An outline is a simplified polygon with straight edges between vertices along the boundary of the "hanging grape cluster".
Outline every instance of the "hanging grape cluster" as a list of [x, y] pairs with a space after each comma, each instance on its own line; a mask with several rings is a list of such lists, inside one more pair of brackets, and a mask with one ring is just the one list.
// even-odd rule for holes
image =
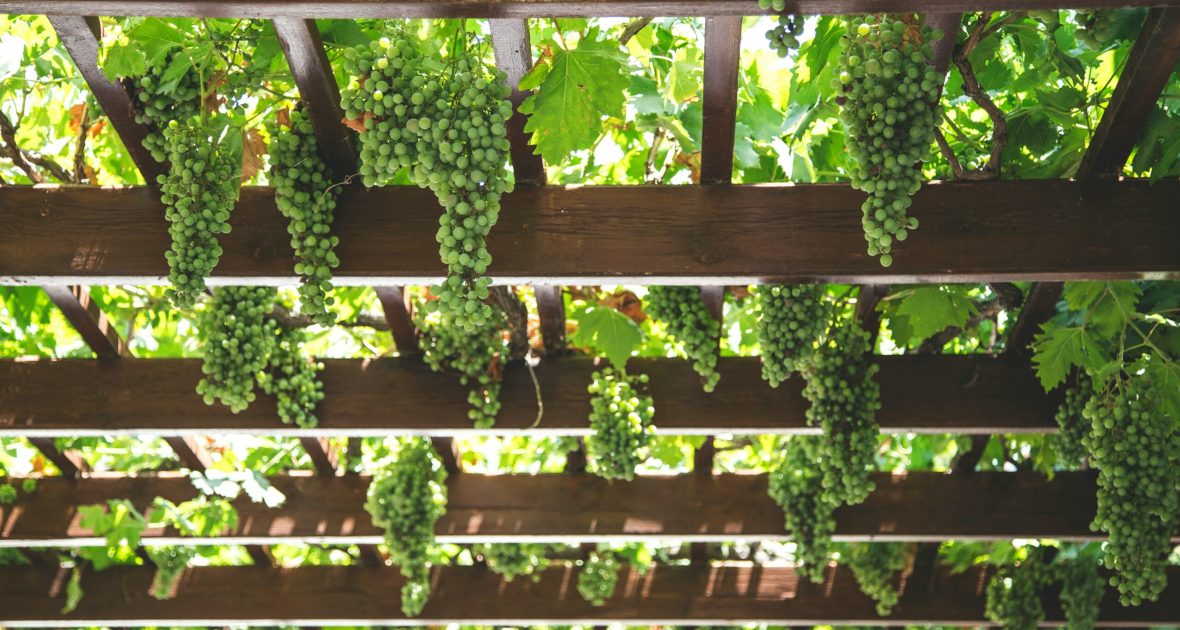
[[703, 391], [712, 392], [720, 378], [717, 367], [720, 349], [720, 325], [709, 312], [697, 287], [681, 286], [651, 286], [649, 290], [644, 305], [646, 313], [665, 324], [670, 335], [683, 344], [688, 357], [693, 363], [694, 370], [701, 376]]
[[647, 391], [648, 375], [629, 375], [622, 371], [607, 367], [594, 372], [588, 391], [591, 397], [590, 426], [593, 434], [586, 439], [587, 452], [593, 465], [592, 472], [606, 479], [633, 479], [636, 467], [646, 459], [646, 451], [654, 434], [653, 418], [655, 413], [653, 401]]
[[163, 133], [169, 164], [169, 173], [160, 175], [161, 199], [165, 206], [172, 248], [165, 254], [169, 267], [169, 280], [172, 286], [165, 292], [176, 308], [191, 308], [206, 289], [205, 282], [218, 262], [222, 251], [217, 235], [230, 232], [229, 217], [238, 197], [241, 167], [241, 154], [227, 146], [225, 133], [235, 133], [216, 117], [195, 116], [186, 119], [170, 121]]
[[1157, 381], [1146, 358], [1129, 365], [1126, 374], [1118, 375], [1109, 383], [1095, 385], [1100, 388], [1086, 405], [1084, 414], [1092, 426], [1086, 441], [1090, 461], [1099, 471], [1097, 492], [1098, 510], [1090, 529], [1108, 534], [1103, 563], [1116, 574], [1110, 580], [1118, 589], [1122, 605], [1138, 605], [1144, 601], [1155, 601], [1165, 588], [1167, 559], [1172, 549], [1171, 539], [1180, 513], [1180, 433], [1176, 429], [1177, 418], [1169, 417], [1160, 397], [1168, 384]]
[[506, 581], [511, 582], [518, 576], [525, 575], [533, 576], [534, 580], [539, 579], [539, 572], [545, 569], [548, 565], [549, 544], [532, 543], [504, 544], [491, 543], [476, 545], [475, 552], [483, 558], [490, 570], [503, 577]]
[[1001, 625], [1006, 630], [1035, 630], [1045, 616], [1039, 590], [1048, 581], [1050, 574], [1041, 557], [1039, 549], [1032, 549], [1027, 557], [1017, 565], [1008, 565], [1000, 567], [990, 580], [986, 588], [985, 615], [992, 621]]
[[339, 238], [330, 234], [336, 201], [331, 172], [321, 157], [310, 118], [299, 110], [290, 114], [290, 127], [272, 127], [269, 149], [271, 158], [270, 180], [275, 191], [276, 206], [288, 221], [288, 231], [296, 258], [295, 272], [301, 276], [299, 288], [302, 311], [319, 324], [330, 325], [336, 321], [336, 314], [330, 310], [334, 300], [328, 294], [332, 288], [332, 270], [340, 264], [334, 250]]
[[163, 600], [171, 599], [175, 596], [176, 588], [190, 560], [197, 555], [195, 548], [186, 546], [163, 546], [161, 547], [151, 547], [147, 549], [148, 554], [156, 569], [152, 582], [149, 588], [149, 594], [156, 599]]
[[227, 286], [214, 289], [212, 298], [198, 317], [199, 329], [204, 348], [202, 369], [204, 376], [197, 386], [197, 393], [202, 395], [206, 404], [211, 405], [217, 402], [226, 406], [235, 413], [245, 410], [254, 399], [258, 373], [267, 363], [276, 342], [276, 323], [268, 317], [272, 309], [277, 295], [276, 289], [268, 287], [241, 287]]
[[1066, 388], [1063, 400], [1055, 414], [1055, 419], [1059, 429], [1055, 442], [1058, 455], [1064, 463], [1079, 464], [1084, 461], [1086, 455], [1085, 440], [1090, 431], [1090, 424], [1084, 415], [1084, 410], [1093, 392], [1093, 384], [1086, 372], [1078, 371], [1073, 382]]
[[[356, 80], [341, 96], [347, 118], [362, 121], [361, 144], [361, 172], [366, 187], [391, 183], [399, 172], [406, 170], [414, 184], [432, 190], [445, 208], [436, 237], [440, 245], [440, 256], [449, 273], [444, 283], [431, 289], [439, 297], [438, 308], [454, 317], [459, 325], [473, 329], [484, 325], [493, 315], [491, 307], [484, 303], [491, 280], [485, 275], [492, 260], [484, 240], [499, 218], [501, 194], [512, 189], [504, 166], [509, 145], [505, 124], [512, 114], [505, 74], [484, 62], [477, 50], [464, 50], [445, 58], [437, 51], [421, 52], [413, 35], [396, 25], [375, 43], [345, 50], [344, 69]], [[460, 34], [460, 45], [468, 46], [467, 34]]]
[[762, 376], [772, 387], [776, 387], [804, 366], [814, 356], [816, 340], [823, 334], [827, 321], [827, 310], [823, 300], [823, 288], [818, 285], [760, 285], [753, 289], [758, 307], [758, 337], [761, 350]]
[[506, 317], [499, 308], [493, 308], [490, 316], [474, 327], [465, 326], [446, 311], [428, 315], [428, 309], [419, 304], [414, 310], [413, 318], [419, 334], [418, 341], [425, 362], [436, 372], [451, 371], [459, 374], [461, 384], [470, 387], [468, 395], [469, 408], [468, 415], [476, 428], [487, 429], [493, 426], [500, 407], [500, 362], [505, 349], [503, 331], [506, 325]]
[[1073, 20], [1077, 27], [1075, 37], [1079, 43], [1093, 50], [1101, 50], [1112, 41], [1114, 26], [1115, 10], [1096, 10], [1092, 11], [1077, 11], [1073, 13]]
[[1105, 588], [1105, 581], [1098, 571], [1098, 559], [1092, 556], [1082, 556], [1059, 564], [1054, 567], [1062, 585], [1060, 599], [1068, 630], [1090, 630], [1094, 628], [1099, 615], [1101, 602]]
[[324, 366], [305, 354], [303, 350], [306, 334], [300, 329], [280, 327], [266, 366], [259, 383], [264, 392], [276, 397], [279, 417], [286, 424], [293, 424], [302, 428], [314, 428], [319, 424], [315, 411], [324, 396], [322, 383], [318, 377]]
[[784, 453], [770, 473], [768, 493], [784, 512], [785, 525], [796, 547], [795, 555], [801, 574], [815, 583], [822, 583], [831, 550], [831, 539], [836, 527], [834, 514], [837, 504], [831, 501], [831, 493], [824, 490], [824, 474], [820, 468], [820, 462], [824, 456], [823, 438], [816, 436], [795, 436], [789, 440]]
[[877, 613], [881, 616], [888, 616], [899, 599], [898, 584], [900, 571], [905, 567], [908, 557], [908, 547], [903, 543], [862, 543], [850, 545], [848, 564], [862, 592], [872, 598], [876, 603]]
[[839, 91], [838, 103], [842, 106], [841, 118], [847, 133], [846, 145], [853, 162], [850, 173], [854, 187], [869, 194], [862, 206], [862, 221], [870, 255], [879, 256], [884, 267], [891, 266], [893, 243], [904, 241], [909, 231], [918, 228], [917, 219], [906, 215], [913, 195], [922, 184], [922, 162], [928, 159], [935, 125], [935, 113], [941, 82], [931, 63], [933, 53], [930, 42], [941, 38], [942, 32], [923, 27], [909, 16], [871, 15], [849, 19], [840, 59], [840, 70], [832, 85]]
[[780, 14], [777, 18], [777, 25], [766, 32], [769, 45], [780, 57], [786, 57], [791, 51], [800, 47], [798, 38], [802, 32], [802, 19], [792, 14], [782, 14], [786, 8], [786, 0], [759, 0], [759, 7], [764, 10], [772, 10]]
[[879, 428], [875, 414], [879, 409], [879, 387], [873, 378], [879, 367], [868, 360], [871, 347], [869, 336], [855, 317], [842, 317], [833, 322], [813, 359], [804, 369], [806, 383], [802, 394], [811, 403], [807, 413], [808, 424], [822, 428], [824, 455], [819, 461], [823, 476], [823, 487], [832, 503], [853, 505], [862, 502], [874, 488], [869, 476], [878, 444]]
[[578, 591], [583, 599], [595, 606], [601, 606], [615, 594], [621, 566], [614, 552], [607, 550], [600, 550], [591, 553], [584, 562], [578, 575], [577, 585]]
[[201, 114], [201, 85], [199, 75], [194, 72], [187, 72], [166, 81], [164, 75], [176, 56], [185, 53], [178, 49], [167, 54], [161, 63], [148, 66], [144, 75], [128, 80], [132, 87], [135, 120], [149, 129], [142, 143], [157, 162], [166, 162], [169, 158], [170, 150], [162, 132], [173, 121], [187, 121]]
[[403, 445], [394, 457], [385, 462], [370, 484], [365, 509], [370, 515], [374, 524], [385, 531], [385, 540], [391, 560], [398, 565], [406, 581], [402, 591], [402, 610], [408, 617], [419, 615], [429, 597], [430, 589], [428, 552], [434, 543], [434, 525], [445, 512], [446, 498], [446, 473], [428, 439], [412, 438]]

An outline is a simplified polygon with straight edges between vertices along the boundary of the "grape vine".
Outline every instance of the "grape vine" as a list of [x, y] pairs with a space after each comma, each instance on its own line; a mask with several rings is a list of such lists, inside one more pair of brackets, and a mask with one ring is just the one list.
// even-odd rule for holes
[[197, 392], [203, 396], [206, 404], [222, 403], [235, 413], [242, 411], [254, 400], [258, 374], [267, 363], [276, 341], [276, 324], [267, 316], [273, 307], [277, 292], [273, 287], [239, 287], [227, 286], [214, 289], [212, 298], [198, 317], [199, 330], [204, 351], [202, 369], [204, 376], [197, 386]]
[[908, 559], [908, 546], [902, 543], [862, 543], [850, 545], [848, 564], [862, 592], [872, 598], [876, 603], [877, 612], [881, 617], [888, 616], [899, 599], [898, 578]]
[[1090, 431], [1090, 424], [1084, 415], [1084, 409], [1093, 392], [1093, 383], [1087, 374], [1079, 370], [1073, 382], [1065, 389], [1064, 398], [1054, 416], [1059, 429], [1055, 442], [1058, 454], [1063, 461], [1072, 464], [1079, 464], [1085, 460], [1086, 456], [1085, 440]]
[[318, 376], [324, 365], [305, 355], [303, 345], [306, 335], [301, 329], [279, 327], [277, 336], [267, 362], [266, 368], [258, 382], [265, 393], [276, 397], [279, 417], [285, 424], [294, 424], [302, 428], [314, 428], [319, 424], [315, 414], [316, 408], [324, 396], [322, 383]]
[[645, 301], [645, 309], [648, 314], [665, 324], [670, 335], [684, 344], [685, 351], [695, 370], [701, 378], [704, 391], [712, 392], [720, 378], [717, 367], [720, 349], [720, 325], [709, 312], [697, 287], [679, 286], [651, 286]]
[[599, 550], [591, 553], [584, 562], [578, 575], [577, 585], [578, 591], [583, 599], [595, 606], [601, 606], [615, 594], [621, 566], [615, 552], [608, 550]]
[[[492, 260], [484, 240], [499, 218], [501, 194], [512, 189], [504, 167], [509, 144], [505, 125], [513, 110], [505, 99], [510, 93], [503, 73], [484, 62], [477, 50], [461, 50], [446, 58], [438, 51], [423, 52], [413, 35], [399, 25], [388, 29], [385, 36], [369, 45], [345, 50], [344, 68], [355, 80], [342, 94], [342, 104], [349, 120], [361, 121], [361, 174], [366, 187], [392, 183], [399, 172], [406, 171], [415, 185], [432, 190], [445, 208], [436, 237], [440, 245], [440, 256], [449, 273], [444, 283], [431, 289], [439, 298], [437, 307], [454, 318], [458, 325], [472, 329], [485, 325], [493, 316], [492, 307], [485, 304], [491, 279], [485, 275]], [[456, 43], [466, 49], [468, 36], [461, 31]]]
[[288, 231], [296, 258], [295, 271], [302, 279], [299, 288], [302, 311], [319, 324], [330, 325], [336, 321], [336, 314], [330, 310], [334, 299], [328, 295], [332, 288], [332, 270], [340, 264], [334, 250], [339, 238], [330, 234], [336, 201], [332, 186], [332, 174], [321, 157], [310, 119], [299, 110], [290, 114], [290, 124], [287, 129], [275, 124], [271, 131], [270, 153], [272, 165], [270, 179], [274, 188], [276, 205], [288, 222]]
[[500, 407], [500, 364], [506, 349], [502, 332], [506, 325], [504, 313], [498, 308], [492, 308], [491, 315], [475, 326], [466, 326], [447, 312], [432, 313], [420, 303], [413, 310], [414, 323], [419, 333], [418, 342], [425, 362], [436, 372], [451, 371], [458, 372], [461, 384], [471, 388], [468, 394], [469, 409], [468, 414], [475, 427], [485, 429], [493, 426]]
[[428, 552], [434, 543], [434, 524], [445, 513], [446, 495], [446, 473], [429, 441], [424, 438], [412, 438], [403, 444], [395, 456], [383, 463], [382, 468], [371, 482], [365, 507], [375, 525], [384, 529], [386, 542], [391, 560], [398, 565], [406, 581], [402, 589], [402, 610], [409, 617], [420, 614], [429, 597], [430, 591]]
[[831, 500], [831, 493], [823, 491], [824, 474], [820, 469], [820, 462], [824, 456], [823, 439], [815, 436], [795, 436], [790, 439], [783, 453], [769, 475], [769, 496], [783, 509], [786, 528], [796, 547], [795, 556], [801, 574], [815, 583], [822, 583], [832, 546], [831, 537], [835, 530], [834, 510], [838, 505]]
[[549, 545], [537, 543], [502, 544], [491, 543], [476, 545], [475, 552], [483, 558], [491, 570], [501, 576], [509, 582], [522, 575], [532, 576], [534, 580], [540, 579], [539, 572], [544, 570], [548, 565]]
[[585, 441], [593, 473], [607, 479], [633, 479], [636, 467], [645, 460], [654, 431], [652, 420], [655, 412], [653, 401], [647, 393], [648, 375], [629, 375], [624, 371], [606, 367], [593, 373], [588, 392], [591, 396], [590, 424], [592, 433]]
[[824, 326], [827, 320], [826, 308], [822, 300], [824, 290], [818, 285], [761, 285], [752, 289], [758, 305], [758, 336], [762, 357], [762, 376], [773, 387], [777, 387], [810, 361], [815, 352], [815, 344], [824, 331]]
[[917, 218], [906, 216], [912, 197], [922, 184], [922, 162], [928, 159], [934, 131], [935, 113], [941, 82], [931, 63], [933, 52], [930, 42], [941, 39], [942, 33], [917, 24], [913, 16], [871, 15], [849, 19], [841, 53], [839, 73], [832, 83], [840, 95], [836, 101], [842, 106], [841, 119], [847, 131], [846, 147], [855, 164], [850, 172], [853, 186], [869, 195], [862, 206], [862, 221], [870, 255], [880, 257], [880, 263], [887, 268], [891, 265], [893, 244], [906, 240], [909, 231], [918, 228]]

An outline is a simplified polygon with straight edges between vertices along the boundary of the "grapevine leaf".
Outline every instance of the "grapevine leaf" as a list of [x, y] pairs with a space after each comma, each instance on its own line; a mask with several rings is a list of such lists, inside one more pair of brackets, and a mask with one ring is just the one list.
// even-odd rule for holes
[[136, 77], [141, 76], [147, 72], [148, 64], [147, 55], [137, 47], [120, 45], [110, 49], [102, 66], [103, 73], [111, 82], [123, 77]]
[[552, 68], [539, 87], [525, 130], [532, 133], [532, 142], [547, 162], [558, 163], [573, 151], [589, 147], [602, 132], [604, 117], [622, 115], [629, 80], [625, 72], [625, 59], [615, 40], [600, 40], [588, 35], [572, 50], [560, 50], [554, 54]]
[[1153, 388], [1161, 394], [1161, 403], [1165, 414], [1176, 422], [1180, 421], [1180, 363], [1152, 359], [1147, 366], [1147, 371], [1151, 379]]
[[750, 130], [749, 134], [752, 139], [762, 142], [769, 142], [781, 136], [784, 123], [783, 113], [775, 108], [770, 96], [763, 90], [758, 90], [751, 102], [744, 102], [740, 105], [737, 117], [739, 123], [744, 125]]
[[1063, 327], [1047, 325], [1043, 327], [1043, 332], [1036, 337], [1033, 345], [1034, 349], [1033, 360], [1038, 378], [1045, 390], [1049, 391], [1064, 381], [1072, 367], [1080, 367], [1093, 371], [1101, 370], [1107, 362], [1093, 333], [1085, 327]]
[[541, 62], [534, 65], [520, 80], [518, 84], [517, 89], [521, 91], [527, 91], [536, 89], [544, 82], [548, 75], [552, 66], [548, 63]]
[[631, 102], [638, 115], [644, 115], [655, 114], [655, 115], [672, 113], [668, 103], [660, 92], [658, 85], [655, 81], [647, 77], [639, 75], [635, 75], [630, 78], [629, 92], [631, 96]]
[[150, 65], [155, 66], [163, 64], [168, 53], [173, 50], [183, 48], [185, 43], [184, 31], [191, 27], [191, 20], [174, 20], [175, 26], [167, 21], [156, 18], [146, 18], [127, 31], [127, 36], [133, 48], [142, 51]]
[[938, 286], [925, 286], [912, 289], [910, 293], [900, 300], [896, 313], [907, 318], [911, 330], [910, 343], [916, 343], [949, 327], [962, 327], [976, 311], [974, 304], [961, 293]]
[[1066, 302], [1071, 310], [1087, 312], [1087, 323], [1103, 338], [1111, 338], [1122, 330], [1130, 313], [1134, 313], [1143, 289], [1131, 282], [1067, 282], [1063, 292]]
[[610, 307], [589, 307], [578, 319], [578, 327], [570, 341], [576, 345], [590, 347], [596, 352], [606, 356], [617, 369], [623, 369], [629, 357], [639, 347], [643, 337], [642, 331], [632, 319]]
[[675, 102], [682, 103], [697, 96], [701, 89], [702, 73], [702, 54], [699, 48], [682, 48], [676, 52], [668, 77], [668, 89]]
[[744, 169], [753, 168], [758, 166], [760, 159], [753, 142], [751, 138], [752, 131], [750, 127], [744, 123], [738, 122], [735, 127], [735, 159], [740, 167]]
[[75, 566], [72, 571], [66, 589], [66, 602], [61, 611], [61, 614], [65, 615], [74, 611], [77, 607], [84, 594], [81, 584], [81, 579], [82, 571], [81, 567]]

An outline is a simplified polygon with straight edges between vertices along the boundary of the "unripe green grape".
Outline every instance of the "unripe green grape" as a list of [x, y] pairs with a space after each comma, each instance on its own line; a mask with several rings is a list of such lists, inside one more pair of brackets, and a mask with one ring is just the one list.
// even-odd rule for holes
[[647, 392], [648, 377], [644, 375], [630, 375], [610, 367], [605, 367], [592, 373], [592, 381], [587, 390], [591, 397], [590, 427], [593, 434], [586, 439], [587, 454], [591, 464], [590, 472], [607, 479], [633, 480], [636, 467], [646, 459], [654, 431], [653, 419], [655, 411], [652, 399]]
[[268, 287], [215, 287], [212, 298], [198, 315], [198, 329], [203, 351], [202, 378], [196, 390], [208, 403], [219, 402], [235, 413], [245, 410], [254, 399], [258, 375], [267, 362], [276, 342], [276, 324], [268, 317], [276, 297], [276, 290]]
[[[475, 327], [462, 324], [452, 313], [436, 308], [432, 311], [428, 306], [438, 304], [432, 301], [418, 304], [413, 310], [413, 319], [419, 334], [418, 341], [424, 361], [436, 372], [447, 371], [457, 373], [461, 384], [469, 387], [469, 416], [476, 428], [491, 428], [500, 409], [500, 364], [508, 354], [502, 332], [508, 324], [500, 308], [492, 308], [492, 315]], [[432, 293], [442, 294], [441, 287], [432, 287]]]
[[757, 300], [758, 316], [758, 337], [761, 350], [762, 376], [772, 387], [776, 387], [809, 362], [815, 352], [815, 346], [825, 327], [827, 320], [827, 311], [822, 298], [822, 288], [818, 285], [761, 285], [753, 288], [753, 296]]
[[848, 564], [862, 592], [875, 600], [878, 615], [884, 617], [889, 615], [899, 599], [899, 588], [900, 574], [906, 564], [908, 557], [907, 545], [903, 543], [858, 543], [849, 545]]
[[670, 335], [684, 345], [685, 354], [693, 363], [693, 368], [701, 378], [703, 390], [712, 393], [721, 376], [716, 369], [720, 351], [720, 324], [709, 312], [697, 287], [679, 286], [650, 286], [644, 305], [646, 314], [664, 323]]
[[615, 592], [621, 567], [615, 553], [609, 550], [600, 550], [591, 553], [583, 563], [578, 575], [577, 586], [579, 593], [583, 599], [595, 606], [602, 606]]

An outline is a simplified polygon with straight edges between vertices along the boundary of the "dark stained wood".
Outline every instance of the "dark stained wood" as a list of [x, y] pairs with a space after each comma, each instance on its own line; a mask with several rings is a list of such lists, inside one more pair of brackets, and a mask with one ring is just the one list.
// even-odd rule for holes
[[[815, 623], [869, 626], [932, 625], [966, 626], [989, 625], [983, 614], [987, 566], [956, 574], [940, 569], [929, 590], [906, 590], [888, 620], [876, 615], [874, 602], [861, 592], [850, 571], [839, 566], [825, 584], [814, 585], [785, 566], [731, 565], [655, 566], [646, 575], [624, 568], [615, 596], [598, 608], [584, 601], [574, 587], [577, 569], [571, 566], [554, 566], [541, 573], [538, 580], [518, 579], [508, 583], [485, 567], [446, 567], [433, 569], [431, 599], [413, 623], [440, 626], [449, 623], [518, 626], [546, 623], [618, 622], [645, 626], [658, 619], [661, 625], [722, 625], [751, 623], [811, 625]], [[155, 571], [149, 567], [114, 567], [102, 573], [87, 571], [81, 580], [85, 596], [74, 613], [61, 615], [68, 569], [45, 567], [9, 567], [0, 573], [0, 625], [27, 626], [33, 621], [56, 627], [106, 626], [125, 621], [140, 625], [269, 625], [280, 619], [284, 625], [358, 625], [405, 624], [397, 594], [404, 582], [398, 571], [382, 567], [305, 566], [287, 569], [260, 567], [206, 567], [189, 569], [182, 578], [176, 598], [156, 601], [147, 592]], [[1157, 602], [1129, 608], [1118, 605], [1116, 589], [1107, 588], [1099, 617], [1099, 627], [1168, 626], [1180, 621], [1180, 569], [1169, 569], [1168, 587]], [[1043, 595], [1048, 625], [1063, 625], [1058, 590], [1048, 588]]]
[[213, 465], [213, 460], [207, 449], [192, 437], [186, 436], [167, 436], [163, 438], [172, 449], [183, 466], [194, 471], [204, 471]]
[[877, 338], [880, 332], [881, 314], [877, 307], [881, 300], [889, 293], [890, 287], [886, 284], [868, 284], [860, 286], [857, 298], [855, 314], [863, 329], [869, 333], [872, 347], [875, 351]]
[[545, 351], [551, 354], [559, 352], [565, 348], [565, 336], [566, 320], [564, 306], [563, 287], [554, 285], [534, 285], [534, 292], [537, 305], [541, 336]]
[[[749, 282], [957, 282], [1180, 277], [1180, 252], [1172, 236], [1180, 232], [1180, 213], [1174, 212], [1180, 181], [1041, 181], [939, 182], [922, 187], [910, 211], [922, 224], [887, 269], [865, 254], [860, 206], [864, 194], [843, 185], [642, 186], [526, 187], [505, 195], [500, 220], [488, 241], [495, 262], [490, 272], [499, 283], [593, 284], [635, 281], [650, 284], [741, 284]], [[109, 189], [8, 187], [0, 190], [0, 284], [160, 284], [166, 275], [167, 225], [156, 191], [146, 188]], [[444, 275], [435, 240], [440, 209], [432, 192], [415, 188], [389, 188], [343, 192], [334, 225], [341, 265], [334, 278], [342, 285], [394, 285], [434, 283]], [[295, 284], [285, 221], [276, 210], [270, 189], [246, 188], [231, 218], [232, 232], [219, 239], [224, 250], [213, 283]], [[1120, 221], [1109, 221], [1110, 212], [1117, 207]]]
[[101, 309], [97, 303], [92, 300], [88, 289], [81, 286], [56, 285], [44, 287], [46, 293], [99, 359], [112, 360], [129, 353], [113, 323]]
[[43, 437], [29, 437], [28, 440], [32, 446], [38, 450], [44, 457], [55, 465], [65, 477], [78, 477], [87, 467], [85, 463], [76, 453], [64, 451], [58, 449], [53, 438]]
[[453, 475], [460, 472], [459, 459], [456, 450], [455, 442], [452, 438], [444, 437], [431, 438], [432, 445], [442, 464], [448, 475]]
[[[756, 0], [382, 0], [171, 0], [0, 0], [0, 13], [25, 13], [226, 17], [407, 18], [477, 17], [484, 18], [718, 16], [763, 15], [771, 12], [760, 8]], [[845, 14], [916, 11], [935, 13], [987, 10], [1000, 11], [1070, 8], [1116, 8], [1132, 4], [1140, 6], [1176, 6], [1176, 0], [984, 0], [929, 0], [919, 3], [908, 0], [799, 0], [789, 5], [796, 14]]]
[[404, 355], [413, 355], [419, 352], [416, 333], [410, 311], [410, 306], [401, 286], [379, 286], [374, 288], [382, 307], [387, 322], [399, 354]]
[[1063, 290], [1063, 282], [1039, 282], [1032, 285], [1023, 307], [1016, 321], [1010, 329], [1006, 348], [1006, 352], [1016, 357], [1031, 357], [1030, 345], [1040, 330], [1040, 326], [1053, 316], [1055, 312]]
[[[96, 15], [108, 15], [104, 7], [96, 2], [91, 11], [50, 15], [50, 21], [62, 44], [72, 58], [126, 149], [148, 184], [155, 184], [157, 176], [166, 172], [166, 166], [156, 161], [142, 144], [149, 130], [135, 120], [133, 103], [130, 96], [124, 87], [107, 79], [98, 65], [99, 43], [101, 36], [101, 25]], [[14, 12], [0, 6], [0, 13]]]
[[513, 89], [509, 98], [513, 106], [513, 115], [508, 122], [507, 129], [511, 147], [511, 156], [516, 184], [541, 185], [546, 184], [546, 173], [542, 158], [529, 144], [530, 135], [524, 131], [526, 116], [519, 111], [519, 106], [528, 94], [518, 89], [519, 82], [532, 66], [532, 52], [527, 18], [490, 19], [490, 27], [496, 62], [499, 69], [506, 73], [508, 85]]
[[[583, 541], [676, 539], [685, 541], [786, 540], [782, 510], [767, 496], [765, 476], [724, 474], [716, 475], [641, 476], [628, 483], [613, 483], [591, 475], [570, 473], [541, 475], [491, 475], [461, 474], [449, 476], [447, 513], [436, 524], [436, 534], [445, 542], [570, 540]], [[837, 540], [936, 541], [950, 539], [995, 540], [1015, 538], [1102, 539], [1088, 528], [1095, 511], [1095, 472], [1060, 472], [1050, 481], [1038, 473], [977, 472], [968, 476], [917, 471], [904, 475], [874, 474], [877, 489], [861, 504], [837, 511]], [[186, 539], [193, 544], [270, 544], [297, 542], [377, 544], [383, 531], [372, 524], [363, 506], [370, 478], [354, 475], [329, 477], [305, 474], [270, 478], [272, 485], [287, 496], [284, 505], [271, 509], [242, 497], [235, 501], [240, 516], [237, 528], [218, 537]], [[105, 544], [79, 525], [78, 507], [124, 497], [142, 509], [158, 496], [177, 501], [191, 499], [196, 493], [187, 477], [176, 473], [158, 477], [44, 478], [33, 495], [22, 495], [12, 507], [0, 507], [5, 526], [0, 531], [0, 544], [20, 546], [69, 546]], [[178, 544], [172, 531], [150, 530], [143, 535], [148, 544]]]
[[962, 13], [956, 12], [954, 13], [938, 13], [924, 16], [926, 25], [943, 31], [943, 37], [933, 44], [934, 58], [933, 65], [938, 73], [945, 76], [949, 68], [950, 62], [957, 36], [959, 32], [962, 20]]
[[264, 545], [246, 545], [245, 547], [255, 567], [267, 567], [274, 565], [274, 559], [268, 547]]
[[703, 109], [701, 156], [701, 183], [726, 184], [731, 182], [733, 168], [737, 99], [738, 75], [740, 60], [742, 25], [742, 17], [729, 16], [706, 18], [704, 40]]
[[1142, 135], [1147, 119], [1180, 59], [1180, 7], [1173, 6], [1169, 8], [1157, 8], [1149, 12], [1140, 34], [1119, 77], [1118, 82], [1091, 141], [1091, 145], [1079, 167], [1078, 177], [1113, 176], [1120, 174], [1134, 146]]
[[[193, 435], [230, 432], [296, 436], [369, 436], [413, 433], [440, 436], [495, 433], [514, 434], [535, 424], [537, 395], [526, 367], [518, 362], [505, 368], [501, 396], [503, 406], [492, 432], [474, 430], [468, 417], [467, 390], [450, 375], [433, 373], [417, 359], [324, 360], [325, 397], [318, 409], [319, 427], [308, 430], [280, 423], [273, 398], [262, 394], [250, 408], [236, 415], [220, 405], [206, 406], [194, 389], [202, 374], [199, 359], [126, 359], [106, 365], [93, 360], [0, 361], [0, 436], [54, 436], [130, 434]], [[883, 406], [877, 417], [883, 432], [956, 433], [1035, 433], [1056, 431], [1054, 400], [1044, 394], [1026, 360], [977, 356], [912, 356], [877, 357]], [[802, 381], [794, 378], [774, 390], [762, 382], [758, 358], [720, 358], [721, 381], [713, 393], [703, 393], [689, 363], [675, 359], [632, 359], [629, 370], [650, 375], [652, 395], [657, 402], [655, 422], [662, 434], [749, 434], [815, 432], [804, 425], [807, 402], [802, 396]], [[534, 369], [545, 403], [544, 419], [532, 432], [544, 435], [587, 435], [590, 406], [586, 389], [594, 363], [585, 357], [546, 360]]]
[[304, 436], [299, 438], [302, 446], [308, 454], [317, 475], [330, 477], [335, 475], [337, 470], [336, 454], [332, 449], [328, 438], [323, 436]]
[[693, 469], [694, 473], [701, 476], [709, 476], [713, 474], [713, 468], [716, 450], [714, 436], [705, 436], [705, 439], [701, 446], [694, 450]]
[[322, 157], [339, 181], [357, 172], [357, 163], [352, 134], [342, 123], [343, 113], [340, 107], [340, 94], [314, 20], [289, 17], [277, 17], [273, 21], [277, 37], [285, 53], [294, 79], [299, 89], [302, 103], [312, 122]]
[[719, 328], [724, 320], [724, 306], [726, 287], [718, 285], [701, 286], [701, 297], [712, 318], [717, 321]]

